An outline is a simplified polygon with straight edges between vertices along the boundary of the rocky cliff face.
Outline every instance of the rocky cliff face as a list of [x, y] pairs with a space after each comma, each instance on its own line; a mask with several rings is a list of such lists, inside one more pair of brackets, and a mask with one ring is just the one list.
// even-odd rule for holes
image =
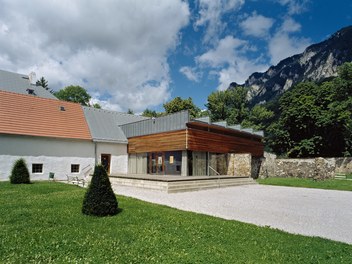
[[[283, 60], [275, 66], [271, 66], [265, 73], [254, 73], [248, 78], [243, 86], [250, 87], [249, 97], [253, 103], [265, 102], [284, 92], [297, 83], [304, 81], [313, 81], [318, 82], [330, 77], [337, 75], [337, 69], [343, 62], [352, 62], [352, 26], [341, 29], [328, 39], [320, 43], [309, 46], [303, 53], [292, 56]], [[237, 86], [237, 83], [231, 83], [230, 86]]]

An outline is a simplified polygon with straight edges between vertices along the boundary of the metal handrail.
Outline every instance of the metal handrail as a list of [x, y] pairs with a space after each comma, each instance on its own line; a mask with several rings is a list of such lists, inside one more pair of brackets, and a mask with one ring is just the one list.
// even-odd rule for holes
[[209, 165], [208, 168], [209, 166], [209, 170], [210, 169], [216, 173], [216, 175], [220, 175], [220, 173], [218, 172], [213, 168]]
[[85, 172], [90, 172], [88, 171], [92, 170], [91, 166], [89, 163], [87, 166], [82, 169], [82, 171], [86, 170], [88, 167], [90, 168]]

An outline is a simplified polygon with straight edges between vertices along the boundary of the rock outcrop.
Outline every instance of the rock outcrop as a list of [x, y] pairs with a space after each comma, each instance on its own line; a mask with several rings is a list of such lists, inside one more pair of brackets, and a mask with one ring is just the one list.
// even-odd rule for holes
[[[309, 46], [303, 53], [292, 56], [281, 61], [275, 66], [271, 66], [265, 73], [253, 73], [242, 86], [250, 87], [249, 98], [253, 104], [268, 101], [283, 93], [297, 83], [304, 81], [310, 81], [319, 82], [337, 75], [337, 67], [344, 63], [352, 61], [352, 25], [340, 30], [323, 42]], [[229, 87], [237, 87], [238, 83], [231, 83]]]

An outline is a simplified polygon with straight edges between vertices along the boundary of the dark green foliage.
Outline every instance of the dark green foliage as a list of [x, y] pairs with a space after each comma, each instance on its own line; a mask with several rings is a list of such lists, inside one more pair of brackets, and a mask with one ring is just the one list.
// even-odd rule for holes
[[118, 203], [115, 195], [113, 191], [106, 171], [102, 165], [96, 165], [93, 176], [90, 184], [84, 198], [82, 210], [82, 213], [87, 215], [104, 216], [113, 215], [117, 214], [118, 210]]
[[25, 159], [20, 159], [15, 162], [11, 172], [10, 181], [13, 184], [20, 184], [24, 183], [26, 184], [30, 183], [30, 175], [26, 164], [24, 160]]
[[72, 86], [68, 86], [54, 94], [58, 99], [65, 101], [73, 102], [78, 103], [84, 106], [89, 106], [89, 102], [91, 98], [91, 97], [85, 89], [79, 86], [75, 86], [71, 85]]
[[177, 97], [172, 100], [164, 104], [163, 105], [164, 108], [167, 115], [168, 114], [175, 113], [184, 110], [189, 110], [190, 115], [193, 119], [194, 118], [199, 116], [200, 110], [193, 102], [192, 98], [190, 97], [187, 99], [182, 99], [181, 97]]
[[207, 107], [212, 121], [226, 120], [228, 124], [239, 124], [243, 127], [248, 127], [258, 130], [265, 130], [265, 149], [281, 156], [300, 157], [310, 157], [321, 156], [325, 157], [340, 156], [352, 156], [352, 63], [345, 63], [338, 69], [338, 77], [328, 79], [319, 83], [307, 82], [300, 83], [285, 93], [272, 99], [268, 103], [251, 106], [247, 99], [248, 88], [234, 86], [224, 91], [218, 91], [211, 93], [208, 97]]
[[228, 124], [240, 124], [248, 115], [248, 102], [247, 97], [248, 89], [244, 87], [232, 87], [224, 91], [218, 91], [211, 93], [208, 97], [208, 103], [205, 105], [210, 113], [210, 117], [212, 121], [227, 121]]
[[44, 77], [41, 77], [40, 79], [36, 81], [36, 86], [42, 86], [44, 89], [49, 90], [48, 84], [48, 80], [47, 82]]
[[151, 110], [147, 108], [143, 111], [142, 116], [147, 117], [156, 117], [154, 118], [162, 116], [165, 113], [161, 113], [154, 111], [156, 110]]
[[90, 106], [97, 109], [101, 109], [101, 105], [99, 103], [95, 103]]
[[241, 126], [245, 128], [248, 127], [248, 128], [252, 128], [256, 130], [261, 130], [265, 129], [267, 125], [272, 120], [274, 116], [274, 112], [261, 105], [255, 105], [249, 112], [248, 116], [242, 121]]
[[340, 156], [351, 156], [352, 136], [352, 63], [347, 63], [340, 67], [339, 74], [341, 75], [329, 81], [318, 84], [307, 82], [298, 84], [294, 88], [287, 92], [280, 98], [279, 103], [281, 113], [277, 121], [268, 128], [268, 135], [267, 142], [277, 154], [286, 154], [291, 157], [308, 157], [321, 156], [325, 157]]

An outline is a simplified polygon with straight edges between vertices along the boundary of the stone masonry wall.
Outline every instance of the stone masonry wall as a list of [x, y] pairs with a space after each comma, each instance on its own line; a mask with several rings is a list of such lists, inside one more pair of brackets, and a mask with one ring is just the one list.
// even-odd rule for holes
[[335, 172], [340, 173], [352, 173], [352, 157], [347, 157], [345, 158], [336, 158], [336, 168]]
[[300, 159], [277, 159], [275, 155], [267, 153], [265, 153], [261, 166], [259, 170], [259, 178], [274, 177], [292, 177], [303, 178], [326, 179], [334, 178], [336, 172], [345, 173], [352, 173], [352, 158], [322, 158]]
[[252, 159], [251, 154], [234, 154], [233, 156], [234, 172], [234, 176], [241, 177], [251, 177], [252, 173]]

